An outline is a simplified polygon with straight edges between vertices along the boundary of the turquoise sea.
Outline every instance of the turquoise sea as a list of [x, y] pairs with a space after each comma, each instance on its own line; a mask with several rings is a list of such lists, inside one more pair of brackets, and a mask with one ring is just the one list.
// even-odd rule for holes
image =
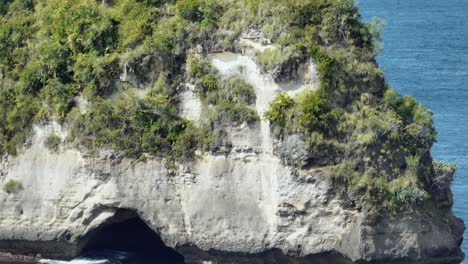
[[[468, 0], [360, 0], [359, 7], [365, 21], [370, 21], [374, 15], [387, 21], [383, 37], [385, 47], [378, 57], [379, 66], [384, 70], [388, 82], [398, 91], [402, 94], [413, 96], [434, 112], [435, 124], [438, 131], [437, 142], [433, 148], [433, 155], [436, 160], [457, 164], [458, 168], [453, 185], [453, 190], [455, 201], [454, 210], [456, 215], [468, 223], [468, 51]], [[463, 251], [468, 255], [468, 240], [463, 243]], [[467, 259], [462, 263], [468, 263]]]

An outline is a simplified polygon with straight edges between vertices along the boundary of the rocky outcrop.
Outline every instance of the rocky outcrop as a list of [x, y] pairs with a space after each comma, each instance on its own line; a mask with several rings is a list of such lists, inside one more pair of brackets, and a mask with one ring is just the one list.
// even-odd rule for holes
[[224, 156], [206, 155], [195, 163], [170, 166], [164, 160], [151, 158], [143, 162], [128, 159], [116, 152], [103, 150], [95, 156], [87, 156], [78, 150], [62, 146], [58, 153], [50, 152], [44, 145], [45, 136], [52, 132], [65, 138], [60, 126], [37, 127], [29, 148], [17, 157], [5, 157], [0, 168], [2, 184], [11, 178], [21, 182], [23, 189], [11, 194], [0, 192], [0, 248], [15, 253], [37, 254], [52, 258], [70, 258], [78, 254], [86, 245], [86, 236], [114, 217], [118, 210], [123, 208], [135, 211], [145, 223], [159, 234], [165, 244], [178, 250], [194, 263], [206, 260], [238, 259], [238, 263], [247, 256], [256, 257], [260, 263], [275, 263], [267, 260], [288, 258], [284, 263], [307, 263], [307, 256], [329, 252], [339, 252], [354, 261], [370, 262], [381, 261], [387, 262], [402, 261], [409, 263], [459, 263], [463, 256], [459, 248], [463, 224], [450, 213], [447, 222], [422, 215], [398, 220], [370, 217], [367, 213], [344, 207], [332, 183], [318, 170], [298, 170], [281, 164], [278, 158], [252, 152], [240, 151]]
[[438, 175], [432, 179], [428, 183], [432, 191], [434, 200], [439, 208], [446, 208], [451, 209], [453, 202], [453, 196], [451, 190], [451, 185], [453, 181], [456, 167], [452, 165], [440, 164], [434, 162], [435, 175]]
[[[345, 252], [350, 248], [352, 253], [347, 253], [347, 255], [361, 255], [360, 263], [459, 263], [463, 258], [463, 254], [458, 248], [461, 242], [459, 239], [464, 230], [462, 221], [450, 214], [446, 220], [449, 224], [441, 219], [434, 219], [433, 217], [420, 215], [410, 218], [394, 220], [366, 215], [360, 219], [354, 234], [349, 237], [350, 241], [360, 241], [362, 244], [358, 246], [354, 245], [351, 249], [348, 244], [340, 252]], [[352, 237], [357, 233], [359, 237]], [[395, 254], [400, 255], [395, 259]]]
[[[38, 254], [50, 258], [72, 258], [88, 246], [94, 234], [106, 225], [124, 220], [119, 212], [125, 210], [136, 216], [157, 233], [164, 243], [184, 255], [187, 263], [331, 263], [349, 263], [353, 261], [365, 263], [458, 263], [464, 258], [460, 248], [464, 226], [452, 213], [450, 185], [453, 173], [441, 173], [434, 185], [437, 203], [445, 204], [446, 214], [438, 219], [431, 211], [400, 219], [372, 216], [368, 212], [347, 206], [339, 192], [339, 188], [318, 168], [304, 168], [302, 158], [305, 152], [300, 137], [293, 135], [275, 148], [268, 123], [263, 119], [252, 126], [243, 125], [228, 128], [226, 138], [232, 146], [229, 150], [203, 155], [193, 163], [175, 164], [160, 158], [147, 157], [144, 161], [126, 158], [122, 153], [103, 149], [91, 155], [66, 144], [66, 129], [55, 123], [35, 127], [33, 136], [21, 154], [15, 157], [3, 156], [0, 166], [0, 185], [12, 180], [21, 183], [22, 188], [6, 192], [0, 191], [0, 249], [17, 254]], [[258, 96], [254, 107], [261, 116], [277, 93], [282, 91], [292, 95], [307, 89], [317, 89], [317, 80], [314, 63], [310, 61], [297, 82], [276, 83], [273, 77], [263, 75], [250, 56], [230, 53], [221, 53], [210, 57], [211, 62], [223, 76], [237, 75], [253, 85]], [[202, 106], [189, 84], [180, 97], [182, 115], [196, 121], [202, 114]], [[59, 136], [62, 142], [57, 152], [47, 149], [43, 141], [52, 133]], [[126, 74], [133, 73], [128, 67]]]

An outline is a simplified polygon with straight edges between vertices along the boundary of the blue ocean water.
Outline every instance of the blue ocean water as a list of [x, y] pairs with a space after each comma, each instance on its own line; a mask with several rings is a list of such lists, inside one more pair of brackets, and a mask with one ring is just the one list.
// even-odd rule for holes
[[[458, 168], [453, 185], [453, 190], [455, 202], [454, 207], [455, 214], [468, 224], [468, 69], [468, 0], [360, 0], [359, 7], [364, 20], [369, 22], [373, 16], [381, 17], [386, 23], [383, 39], [385, 43], [385, 47], [378, 57], [379, 66], [384, 70], [388, 82], [401, 94], [413, 96], [434, 112], [435, 125], [438, 131], [437, 142], [433, 148], [433, 155], [436, 160], [457, 164]], [[464, 253], [468, 254], [468, 240], [462, 246]], [[462, 263], [468, 263], [467, 259]]]

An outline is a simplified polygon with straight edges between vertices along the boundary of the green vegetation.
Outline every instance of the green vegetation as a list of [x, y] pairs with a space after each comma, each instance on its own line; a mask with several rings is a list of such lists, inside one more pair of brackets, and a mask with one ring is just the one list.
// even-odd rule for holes
[[23, 189], [22, 183], [16, 180], [10, 179], [4, 184], [3, 189], [6, 193], [11, 194], [17, 193]]
[[219, 81], [217, 72], [212, 68], [206, 60], [198, 56], [192, 56], [188, 58], [187, 63], [189, 77], [194, 79], [199, 94], [205, 104], [213, 106], [213, 111], [217, 114], [216, 122], [223, 123], [246, 123], [251, 124], [260, 120], [252, 105], [255, 103], [256, 97], [254, 89], [250, 84], [237, 77], [233, 77], [227, 80]]
[[438, 175], [442, 176], [447, 174], [452, 175], [456, 172], [457, 167], [456, 165], [443, 163], [434, 161], [433, 164], [434, 170], [436, 171], [436, 175]]
[[[7, 0], [0, 5], [0, 129], [0, 154], [15, 154], [30, 135], [33, 123], [60, 122], [70, 128], [69, 142], [84, 147], [92, 152], [101, 148], [114, 148], [134, 158], [152, 156], [168, 157], [169, 163], [194, 159], [195, 150], [221, 152], [229, 149], [224, 126], [256, 123], [259, 118], [253, 107], [256, 99], [253, 87], [238, 77], [222, 80], [202, 55], [192, 55], [200, 50], [204, 53], [222, 50], [235, 51], [239, 35], [255, 28], [273, 43], [274, 47], [258, 54], [256, 60], [265, 71], [313, 58], [319, 71], [320, 89], [291, 98], [280, 93], [265, 116], [270, 122], [275, 136], [280, 140], [291, 134], [301, 134], [308, 152], [306, 167], [327, 167], [327, 172], [356, 204], [396, 215], [416, 209], [428, 199], [430, 191], [422, 182], [435, 175], [429, 152], [435, 138], [431, 113], [410, 97], [401, 97], [385, 84], [382, 71], [377, 67], [374, 56], [382, 47], [380, 40], [383, 24], [378, 19], [364, 25], [352, 0], [261, 0], [118, 0], [106, 1], [84, 0]], [[179, 116], [177, 109], [179, 85], [188, 79], [194, 83], [205, 108], [203, 121], [195, 124]], [[61, 140], [51, 134], [45, 142], [55, 152]], [[78, 104], [77, 96], [88, 102], [84, 110]], [[121, 76], [124, 68], [128, 76]]]
[[285, 134], [286, 124], [289, 119], [289, 114], [294, 104], [294, 100], [290, 97], [284, 93], [279, 93], [276, 97], [270, 104], [270, 108], [265, 114], [265, 118], [269, 120], [274, 128], [275, 135]]
[[377, 94], [383, 92], [383, 73], [377, 66], [374, 59], [374, 42], [379, 36], [370, 34], [379, 32], [377, 27], [369, 27], [361, 23], [359, 12], [353, 1], [345, 0], [316, 0], [294, 1], [278, 1], [270, 0], [260, 1], [245, 0], [234, 3], [225, 13], [221, 20], [228, 28], [239, 34], [247, 28], [256, 28], [275, 44], [275, 48], [266, 50], [258, 56], [257, 61], [267, 70], [282, 63], [287, 63], [293, 58], [301, 61], [309, 57], [314, 57], [318, 65], [322, 87], [333, 104], [344, 106], [359, 98], [362, 93], [371, 91]]
[[[76, 141], [92, 149], [105, 146], [123, 150], [131, 155], [146, 152], [163, 156], [172, 152], [172, 147], [184, 137], [189, 122], [178, 117], [173, 105], [175, 93], [187, 51], [191, 43], [204, 42], [212, 35], [222, 11], [220, 3], [216, 1], [141, 1], [119, 0], [109, 2], [66, 0], [28, 1], [16, 0], [3, 3], [0, 14], [0, 106], [3, 110], [0, 116], [0, 153], [16, 154], [16, 149], [29, 137], [32, 122], [46, 122], [51, 119], [72, 123], [72, 134]], [[154, 87], [145, 99], [123, 94], [135, 84], [120, 82], [119, 75], [124, 64], [128, 64], [137, 79], [147, 86], [153, 84], [151, 80], [155, 78]], [[78, 110], [74, 98], [81, 93], [89, 103], [90, 111], [83, 115]], [[230, 114], [243, 114], [228, 108]], [[120, 92], [117, 100], [110, 99]]]
[[333, 107], [321, 90], [314, 92], [307, 92], [294, 99], [280, 93], [271, 105], [265, 116], [271, 123], [272, 128], [278, 138], [282, 138], [287, 134], [300, 133], [305, 140], [309, 154], [307, 158], [308, 166], [327, 166], [327, 174], [346, 186], [349, 193], [358, 193], [362, 203], [379, 204], [379, 211], [389, 212], [395, 215], [410, 212], [430, 197], [424, 188], [422, 179], [433, 177], [432, 164], [425, 164], [425, 160], [435, 139], [431, 113], [409, 97], [401, 97], [388, 87], [384, 97], [380, 99], [366, 93], [362, 94], [361, 99], [347, 108]]
[[13, 82], [0, 80], [0, 106], [2, 110], [0, 113], [0, 153], [6, 152], [16, 154], [17, 150], [16, 147], [25, 141], [30, 134], [30, 128], [33, 121], [38, 119], [39, 102], [37, 102], [31, 95], [24, 95], [17, 91], [13, 87]]
[[[168, 101], [173, 103], [184, 67], [188, 51], [200, 44], [206, 50], [222, 47], [232, 49], [237, 36], [247, 28], [259, 28], [262, 33], [276, 44], [276, 49], [258, 55], [259, 60], [267, 69], [293, 57], [300, 59], [320, 52], [329, 56], [343, 53], [334, 50], [347, 51], [339, 57], [351, 61], [363, 61], [372, 62], [372, 57], [359, 54], [373, 49], [369, 31], [359, 20], [357, 9], [352, 2], [337, 0], [317, 0], [277, 2], [272, 0], [262, 1], [204, 0], [146, 1], [115, 0], [111, 2], [66, 0], [29, 1], [13, 0], [5, 2], [1, 9], [0, 50], [0, 108], [5, 109], [0, 116], [0, 151], [14, 154], [28, 136], [33, 122], [46, 122], [52, 119], [62, 122], [74, 122], [78, 114], [75, 96], [83, 95], [93, 110], [84, 115], [105, 113], [110, 116], [118, 116], [119, 109], [105, 105], [112, 104], [116, 93], [123, 93], [133, 86], [154, 86], [150, 97], [166, 96]], [[191, 75], [196, 77], [202, 95], [208, 104], [217, 105], [222, 120], [238, 123], [251, 123], [259, 120], [251, 106], [253, 99], [252, 93], [248, 86], [238, 80], [220, 81], [213, 72], [201, 72], [195, 67]], [[98, 127], [105, 131], [115, 128], [116, 124], [132, 122], [140, 119], [119, 120], [108, 127], [98, 126], [89, 117], [81, 116], [80, 129], [73, 128], [78, 141], [89, 146], [90, 137], [104, 133]], [[158, 147], [133, 147], [131, 153], [149, 151], [157, 155], [163, 149], [170, 152], [175, 141], [173, 133], [183, 136], [184, 129], [170, 129], [169, 138], [165, 135], [167, 129], [158, 137], [169, 140]], [[122, 83], [119, 78], [125, 64], [136, 81]], [[132, 144], [123, 142], [110, 144], [96, 137], [97, 146], [126, 146]], [[151, 107], [134, 96], [126, 99], [132, 105]], [[129, 142], [133, 141], [127, 132], [120, 132], [121, 141]], [[175, 114], [170, 123], [181, 122]], [[137, 129], [142, 134], [149, 128]], [[376, 66], [370, 63], [368, 70]], [[375, 77], [368, 76], [369, 81]]]
[[255, 104], [256, 98], [255, 90], [252, 86], [242, 79], [235, 77], [231, 77], [233, 78], [228, 79], [224, 84], [223, 90], [227, 93], [223, 96], [225, 100], [227, 100], [238, 103]]
[[383, 102], [389, 106], [394, 112], [396, 112], [402, 121], [404, 133], [402, 142], [407, 149], [411, 151], [413, 155], [421, 155], [430, 149], [436, 138], [436, 132], [433, 126], [432, 113], [423, 106], [415, 101], [414, 98], [409, 96], [401, 97], [391, 89], [387, 89], [384, 95]]
[[278, 45], [273, 48], [269, 48], [262, 52], [258, 52], [256, 56], [256, 61], [261, 68], [265, 71], [267, 71], [286, 63], [291, 60], [298, 58], [298, 54], [294, 47], [290, 46], [282, 47]]
[[228, 122], [232, 122], [240, 124], [245, 122], [251, 124], [259, 120], [259, 118], [255, 110], [244, 104], [236, 104], [229, 101], [222, 101], [217, 105], [218, 114], [221, 119], [226, 118]]
[[136, 157], [145, 152], [150, 153], [170, 153], [173, 145], [177, 143], [184, 134], [189, 125], [187, 121], [178, 117], [177, 110], [167, 97], [159, 94], [154, 96], [148, 95], [144, 98], [140, 98], [135, 94], [130, 91], [119, 95], [113, 102], [109, 99], [104, 99], [94, 102], [86, 114], [81, 115], [75, 111], [70, 117], [73, 118], [73, 125], [72, 135], [78, 139], [81, 144], [91, 149], [95, 148], [110, 147], [124, 151], [129, 155]]
[[55, 134], [51, 133], [46, 138], [44, 143], [46, 147], [50, 150], [54, 152], [58, 152], [60, 143], [61, 143], [61, 140], [59, 136]]
[[320, 89], [319, 91], [311, 92], [307, 91], [295, 98], [292, 98], [283, 93], [278, 94], [274, 101], [270, 105], [270, 109], [265, 113], [265, 117], [271, 122], [275, 135], [280, 136], [283, 134], [289, 134], [297, 132], [303, 132], [305, 135], [312, 131], [320, 131], [324, 133], [333, 133], [333, 129], [335, 129], [336, 121], [340, 110], [337, 108], [333, 108], [326, 96]]

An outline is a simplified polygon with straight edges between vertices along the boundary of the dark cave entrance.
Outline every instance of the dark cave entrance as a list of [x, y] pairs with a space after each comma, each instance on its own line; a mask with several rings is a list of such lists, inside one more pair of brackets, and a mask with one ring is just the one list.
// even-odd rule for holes
[[111, 251], [128, 252], [148, 261], [150, 263], [155, 260], [159, 263], [184, 264], [184, 257], [171, 248], [167, 247], [155, 231], [148, 227], [148, 225], [141, 219], [137, 213], [131, 210], [123, 209], [119, 209], [113, 217], [85, 236], [82, 242], [82, 254], [85, 255], [95, 254], [97, 252]]

